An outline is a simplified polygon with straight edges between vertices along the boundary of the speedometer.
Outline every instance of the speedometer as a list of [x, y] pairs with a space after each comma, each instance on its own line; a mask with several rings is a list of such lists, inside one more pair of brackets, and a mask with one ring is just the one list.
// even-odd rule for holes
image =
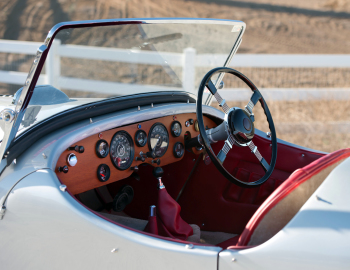
[[163, 156], [167, 150], [169, 143], [169, 136], [168, 132], [166, 128], [163, 124], [159, 123], [155, 123], [151, 128], [149, 132], [148, 140], [149, 144], [149, 148], [150, 150], [155, 152], [156, 156], [159, 157]]
[[132, 163], [134, 155], [134, 147], [132, 137], [125, 131], [119, 131], [113, 136], [110, 147], [110, 154], [112, 162], [115, 167], [120, 170], [125, 170], [129, 168]]

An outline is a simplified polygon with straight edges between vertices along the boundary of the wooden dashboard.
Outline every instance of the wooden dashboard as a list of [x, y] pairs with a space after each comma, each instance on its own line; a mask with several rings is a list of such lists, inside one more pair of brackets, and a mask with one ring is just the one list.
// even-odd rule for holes
[[[56, 165], [56, 173], [61, 182], [66, 185], [68, 190], [73, 194], [77, 194], [129, 177], [133, 172], [132, 168], [143, 163], [147, 163], [153, 166], [158, 166], [156, 163], [152, 163], [153, 158], [146, 158], [144, 162], [136, 159], [140, 152], [145, 153], [149, 151], [148, 143], [142, 147], [137, 146], [134, 141], [134, 149], [135, 153], [130, 167], [125, 170], [119, 170], [114, 166], [109, 153], [105, 158], [100, 158], [96, 152], [96, 143], [102, 139], [108, 142], [110, 147], [111, 141], [115, 133], [119, 131], [126, 131], [135, 141], [135, 135], [138, 130], [143, 129], [148, 136], [151, 127], [156, 123], [161, 123], [167, 128], [169, 135], [169, 141], [168, 148], [164, 155], [159, 158], [160, 162], [159, 167], [179, 161], [184, 157], [179, 158], [175, 157], [173, 151], [175, 143], [180, 142], [185, 144], [185, 134], [189, 133], [192, 138], [200, 134], [196, 129], [196, 113], [190, 113], [188, 114], [182, 114], [164, 117], [120, 127], [98, 133], [75, 143], [72, 148], [77, 145], [84, 147], [84, 152], [80, 153], [73, 150], [65, 150], [60, 156]], [[107, 182], [101, 182], [98, 178], [98, 169], [101, 164], [106, 164], [110, 169], [110, 176]], [[180, 122], [182, 129], [180, 136], [174, 137], [171, 133], [171, 125], [175, 120]], [[67, 157], [71, 154], [76, 154], [77, 162], [75, 166], [68, 166]], [[217, 125], [212, 120], [203, 115], [205, 126], [212, 128]], [[188, 126], [184, 123], [193, 119], [193, 124]], [[67, 166], [68, 172], [62, 172], [63, 166]]]

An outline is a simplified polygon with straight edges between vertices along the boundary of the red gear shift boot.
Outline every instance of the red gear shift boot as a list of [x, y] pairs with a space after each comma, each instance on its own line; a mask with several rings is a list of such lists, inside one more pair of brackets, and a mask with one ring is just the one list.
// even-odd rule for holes
[[146, 232], [152, 233], [153, 234], [158, 235], [158, 224], [157, 220], [158, 221], [156, 216], [149, 216], [147, 225], [146, 226], [144, 230]]
[[[168, 193], [165, 188], [158, 190], [158, 196], [157, 213], [159, 220], [158, 225], [160, 235], [177, 238], [182, 240], [186, 240], [189, 236], [193, 235], [193, 230], [191, 226], [183, 220], [180, 216], [181, 207]], [[169, 235], [168, 233], [162, 231], [165, 229], [164, 231], [168, 231]], [[167, 234], [168, 235], [163, 235], [163, 233]], [[164, 226], [166, 228], [160, 228]]]

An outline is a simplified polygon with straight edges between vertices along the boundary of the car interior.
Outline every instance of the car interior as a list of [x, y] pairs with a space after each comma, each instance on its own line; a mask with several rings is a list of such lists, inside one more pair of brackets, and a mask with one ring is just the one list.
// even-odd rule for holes
[[[57, 178], [67, 186], [67, 190], [82, 204], [101, 217], [122, 226], [158, 237], [165, 237], [170, 240], [175, 239], [200, 244], [220, 246], [224, 248], [237, 245], [240, 236], [253, 216], [271, 194], [285, 190], [284, 185], [295, 171], [308, 165], [321, 158], [324, 154], [297, 147], [282, 141], [278, 142], [278, 158], [274, 171], [267, 181], [260, 186], [245, 188], [230, 182], [219, 172], [203, 148], [193, 147], [186, 147], [187, 141], [199, 135], [196, 113], [180, 113], [101, 131], [73, 145], [61, 154], [56, 167]], [[261, 165], [248, 148], [234, 146], [225, 159], [225, 164], [232, 175], [243, 181], [252, 182], [263, 177], [265, 173]], [[278, 224], [268, 238], [272, 236], [285, 226], [326, 177], [324, 177], [299, 196], [295, 207], [289, 211], [282, 210], [271, 219]], [[254, 135], [254, 143], [266, 157], [271, 155], [271, 139], [266, 135]], [[204, 121], [206, 128], [213, 128], [221, 123], [223, 119], [210, 115], [204, 115]], [[248, 245], [248, 241], [240, 246], [259, 245], [269, 239], [265, 237]], [[219, 142], [211, 146], [217, 154], [225, 142]], [[74, 162], [74, 156], [80, 160], [75, 166], [69, 166], [70, 162]], [[163, 137], [161, 146], [155, 138]], [[151, 151], [158, 144], [157, 153]], [[156, 230], [149, 227], [156, 222]], [[167, 192], [165, 198], [161, 192]]]

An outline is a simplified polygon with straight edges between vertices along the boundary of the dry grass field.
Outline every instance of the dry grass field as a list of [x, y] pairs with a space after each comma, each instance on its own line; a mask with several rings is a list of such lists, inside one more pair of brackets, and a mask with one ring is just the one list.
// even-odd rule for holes
[[[147, 17], [190, 17], [213, 18], [243, 20], [248, 26], [238, 53], [285, 54], [350, 54], [350, 0], [344, 0], [181, 0], [0, 0], [0, 39], [9, 39], [42, 42], [50, 28], [60, 21], [114, 18]], [[350, 101], [319, 100], [317, 101], [267, 101], [274, 119], [278, 137], [296, 144], [325, 151], [332, 151], [350, 146]], [[260, 88], [335, 88], [350, 88], [350, 68], [320, 68], [316, 69], [290, 68], [277, 69], [269, 68], [245, 68], [239, 70], [245, 74]], [[0, 53], [0, 70], [9, 70], [27, 72], [32, 60], [31, 56]], [[257, 120], [255, 126], [267, 132], [262, 111], [257, 106], [255, 113]], [[0, 92], [4, 94], [15, 92], [20, 86], [0, 84]], [[241, 83], [234, 80], [225, 82], [226, 88], [242, 87]], [[244, 108], [245, 104], [240, 102], [232, 105]], [[66, 59], [61, 62], [63, 66], [70, 61]], [[64, 72], [71, 72], [67, 67]]]

